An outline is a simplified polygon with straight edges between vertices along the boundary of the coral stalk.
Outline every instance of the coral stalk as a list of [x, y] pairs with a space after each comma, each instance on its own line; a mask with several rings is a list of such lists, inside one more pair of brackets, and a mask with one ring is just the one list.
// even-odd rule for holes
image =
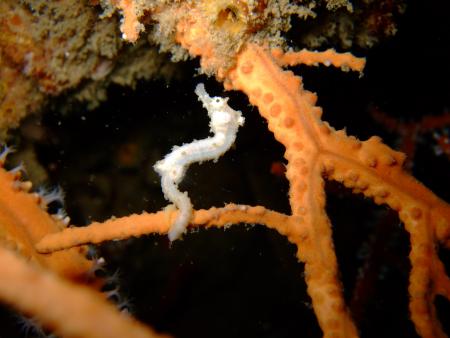
[[44, 325], [59, 335], [69, 338], [121, 338], [125, 337], [136, 338], [168, 338], [168, 336], [157, 334], [126, 315], [118, 313], [116, 309], [105, 301], [99, 294], [86, 287], [76, 285], [60, 278], [50, 272], [28, 264], [21, 257], [0, 246], [0, 299], [12, 305], [17, 309], [37, 319]]
[[[77, 246], [90, 243], [95, 244], [110, 240], [118, 240], [125, 239], [131, 236], [136, 237], [151, 233], [156, 234], [167, 234], [172, 223], [177, 217], [177, 211], [173, 210], [164, 210], [156, 213], [145, 213], [138, 215], [131, 215], [126, 217], [114, 218], [101, 223], [95, 222], [85, 227], [76, 227], [68, 228], [61, 232], [49, 235], [42, 239], [35, 247], [41, 252], [46, 253], [66, 249]], [[277, 230], [281, 234], [287, 236], [294, 227], [294, 225], [301, 226], [301, 222], [299, 218], [275, 212], [259, 206], [255, 207], [243, 205], [229, 204], [222, 208], [212, 208], [205, 210], [198, 210], [193, 212], [193, 216], [190, 222], [190, 227], [224, 227], [241, 223], [254, 224], [261, 224]]]
[[[195, 211], [190, 225], [220, 226], [245, 222], [265, 224], [276, 229], [298, 247], [297, 257], [305, 264], [305, 276], [309, 293], [320, 326], [325, 337], [358, 337], [358, 332], [344, 301], [332, 236], [331, 224], [325, 210], [324, 179], [339, 181], [356, 193], [362, 193], [378, 204], [385, 204], [397, 212], [411, 238], [410, 312], [417, 331], [423, 338], [444, 337], [433, 305], [436, 294], [450, 299], [450, 281], [436, 252], [435, 244], [440, 243], [447, 248], [450, 237], [450, 207], [408, 174], [403, 168], [405, 156], [383, 144], [379, 137], [372, 137], [365, 141], [361, 141], [341, 131], [337, 131], [321, 120], [322, 109], [316, 106], [316, 95], [303, 88], [301, 78], [288, 71], [283, 70], [279, 65], [318, 62], [361, 72], [364, 61], [347, 54], [342, 57], [334, 52], [326, 53], [326, 58], [317, 53], [291, 53], [286, 57], [278, 51], [273, 52], [250, 43], [238, 54], [236, 66], [225, 74], [224, 83], [227, 89], [241, 90], [258, 109], [276, 138], [286, 147], [285, 157], [288, 163], [286, 174], [290, 184], [289, 198], [292, 215], [279, 214], [261, 207], [252, 207], [228, 205], [224, 208]], [[48, 234], [36, 246], [43, 253], [88, 243], [97, 243], [109, 239], [121, 239], [146, 233], [167, 233], [177, 213], [166, 210], [153, 214], [134, 215], [93, 224], [85, 228], [65, 230], [58, 234]]]
[[[290, 202], [293, 215], [301, 216], [307, 231], [288, 238], [297, 245], [299, 259], [305, 262], [306, 281], [316, 314], [325, 336], [353, 337], [358, 335], [346, 310], [338, 277], [337, 263], [332, 242], [330, 221], [325, 213], [325, 202], [323, 177], [341, 182], [346, 186], [371, 198], [378, 204], [386, 204], [397, 211], [411, 237], [411, 248], [410, 258], [412, 266], [409, 291], [411, 316], [418, 332], [423, 338], [444, 336], [436, 315], [433, 298], [439, 293], [449, 299], [449, 280], [437, 255], [435, 247], [435, 242], [448, 243], [450, 227], [450, 206], [433, 194], [405, 171], [402, 167], [405, 159], [404, 154], [395, 151], [384, 145], [379, 137], [372, 137], [366, 141], [360, 141], [342, 131], [336, 131], [320, 119], [321, 109], [315, 106], [316, 96], [302, 88], [301, 78], [280, 69], [277, 60], [283, 60], [283, 55], [275, 53], [276, 60], [263, 48], [256, 45], [249, 45], [238, 57], [237, 65], [226, 78], [226, 87], [243, 91], [266, 119], [276, 139], [286, 147], [287, 177], [290, 183]], [[352, 65], [349, 60], [346, 66]]]
[[321, 328], [325, 336], [346, 337], [357, 337], [357, 330], [347, 310], [343, 299], [342, 288], [338, 276], [337, 262], [332, 241], [330, 222], [325, 212], [324, 182], [322, 176], [324, 167], [320, 160], [323, 145], [322, 136], [330, 129], [320, 120], [321, 108], [315, 107], [316, 95], [302, 88], [301, 78], [282, 70], [267, 50], [255, 45], [250, 45], [239, 55], [236, 67], [231, 71], [225, 82], [226, 88], [241, 90], [248, 96], [251, 103], [257, 106], [262, 116], [267, 119], [269, 129], [273, 132], [276, 139], [286, 147], [285, 157], [288, 161], [286, 175], [290, 183], [289, 199], [293, 215], [302, 218], [304, 226], [295, 225], [288, 239], [297, 245], [299, 259], [305, 263], [305, 275], [309, 293]]

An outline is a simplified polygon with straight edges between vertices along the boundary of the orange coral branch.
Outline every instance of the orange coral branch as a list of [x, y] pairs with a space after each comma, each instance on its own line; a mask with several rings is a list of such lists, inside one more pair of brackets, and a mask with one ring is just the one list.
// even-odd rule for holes
[[[269, 128], [286, 148], [287, 176], [290, 182], [290, 201], [293, 215], [298, 215], [302, 217], [308, 230], [306, 235], [292, 238], [299, 248], [298, 258], [305, 262], [306, 277], [309, 293], [312, 298], [314, 308], [325, 336], [333, 334], [346, 337], [356, 336], [356, 331], [344, 308], [342, 295], [337, 277], [337, 264], [332, 245], [330, 224], [324, 209], [325, 204], [322, 175], [341, 182], [346, 186], [371, 198], [378, 204], [386, 204], [397, 211], [411, 237], [412, 248], [410, 258], [413, 269], [410, 279], [410, 311], [418, 333], [423, 337], [443, 336], [436, 316], [433, 303], [436, 292], [431, 285], [449, 285], [434, 247], [436, 242], [448, 241], [450, 228], [450, 207], [403, 170], [404, 155], [389, 148], [376, 136], [362, 142], [348, 136], [342, 131], [336, 131], [320, 120], [321, 110], [315, 106], [316, 96], [302, 88], [301, 79], [290, 72], [283, 72], [265, 49], [251, 44], [239, 55], [237, 65], [226, 78], [226, 88], [240, 90], [247, 94], [251, 103], [257, 106], [261, 114], [268, 120]], [[277, 61], [284, 57], [276, 52]]]
[[134, 338], [161, 338], [169, 336], [157, 334], [131, 318], [119, 313], [113, 306], [109, 304], [97, 293], [86, 287], [78, 286], [62, 279], [53, 274], [29, 265], [19, 257], [0, 246], [0, 298], [26, 314], [34, 316], [47, 327], [53, 330], [59, 335], [66, 337], [104, 338], [104, 337], [117, 338], [129, 337]]
[[[118, 240], [127, 238], [131, 236], [137, 237], [146, 234], [154, 233], [159, 234], [166, 234], [177, 215], [177, 211], [173, 210], [165, 210], [151, 214], [147, 213], [118, 218], [113, 218], [102, 223], [95, 222], [86, 227], [70, 228], [64, 230], [58, 233], [50, 234], [42, 239], [36, 246], [37, 250], [43, 253], [70, 248], [76, 246], [89, 243], [96, 244], [109, 240]], [[211, 208], [207, 210], [201, 210], [195, 211], [190, 226], [193, 227], [223, 227], [230, 225], [241, 223], [256, 224], [261, 224], [277, 230], [280, 234], [285, 235], [289, 234], [294, 225], [300, 223], [298, 218], [286, 215], [269, 210], [262, 207], [253, 207], [242, 205], [229, 204], [222, 208]]]
[[[286, 147], [285, 157], [288, 161], [286, 176], [290, 182], [289, 198], [293, 215], [301, 217], [307, 230], [292, 234], [289, 239], [298, 246], [298, 258], [305, 263], [305, 272], [308, 288], [319, 323], [325, 336], [356, 337], [357, 331], [346, 309], [342, 294], [342, 288], [338, 279], [337, 262], [332, 243], [330, 222], [324, 210], [325, 202], [322, 174], [325, 169], [320, 157], [324, 149], [323, 137], [331, 132], [330, 128], [320, 120], [321, 108], [315, 107], [316, 95], [302, 88], [301, 79], [290, 72], [283, 72], [268, 52], [262, 48], [255, 45], [249, 45], [239, 56], [235, 69], [231, 71], [226, 82], [226, 88], [241, 90], [248, 96], [251, 103], [257, 106], [262, 116], [267, 119], [269, 129], [273, 132], [276, 139]], [[355, 140], [350, 141], [355, 145], [360, 144]]]
[[74, 249], [49, 255], [44, 255], [40, 254], [35, 250], [34, 246], [41, 238], [50, 233], [59, 232], [65, 225], [59, 220], [49, 215], [39, 204], [40, 198], [38, 194], [34, 194], [26, 192], [31, 188], [31, 182], [24, 182], [20, 181], [20, 172], [7, 172], [2, 168], [4, 158], [0, 157], [0, 243], [5, 246], [15, 251], [24, 257], [42, 266], [50, 269], [67, 278], [80, 281], [85, 281], [86, 276], [92, 267], [92, 263], [85, 258], [85, 252], [84, 248]]
[[[214, 208], [195, 212], [193, 225], [218, 226], [242, 222], [261, 223], [276, 229], [297, 245], [299, 259], [305, 263], [306, 282], [319, 323], [325, 336], [348, 337], [358, 337], [357, 331], [344, 302], [331, 233], [331, 225], [325, 211], [324, 178], [341, 182], [346, 186], [373, 199], [378, 204], [386, 204], [397, 211], [411, 237], [412, 250], [410, 256], [412, 267], [409, 290], [411, 297], [410, 306], [411, 316], [420, 335], [427, 338], [444, 335], [435, 314], [433, 302], [437, 293], [449, 298], [450, 282], [436, 253], [435, 244], [439, 242], [447, 245], [450, 237], [450, 207], [403, 170], [404, 155], [389, 148], [377, 136], [362, 142], [342, 131], [336, 131], [321, 119], [322, 108], [315, 106], [317, 96], [303, 88], [301, 78], [281, 69], [278, 65], [323, 62], [360, 71], [365, 60], [355, 58], [348, 54], [343, 58], [334, 52], [323, 55], [319, 53], [290, 53], [286, 57], [279, 51], [272, 53], [258, 45], [248, 44], [238, 56], [236, 66], [224, 75], [225, 88], [243, 91], [268, 121], [268, 127], [286, 148], [285, 157], [288, 161], [286, 175], [290, 183], [289, 199], [293, 216], [282, 215], [259, 207], [247, 207], [231, 205], [221, 209]], [[121, 239], [146, 233], [166, 233], [175, 216], [175, 212], [162, 211], [155, 214], [134, 215], [101, 223], [95, 223], [86, 228], [68, 229], [59, 234], [49, 234], [37, 245], [44, 252], [66, 248], [90, 242], [95, 243], [108, 239]]]
[[[303, 88], [302, 79], [281, 67], [299, 64], [313, 65], [320, 63], [361, 72], [366, 60], [333, 51], [319, 52], [302, 51], [284, 53], [280, 50], [271, 51], [248, 41], [264, 42], [264, 33], [257, 37], [255, 33], [268, 22], [267, 13], [276, 14], [266, 10], [267, 2], [234, 1], [232, 7], [226, 2], [200, 2], [161, 2], [166, 13], [159, 12], [160, 17], [169, 16], [167, 33], [193, 55], [200, 56], [203, 72], [216, 75], [225, 82], [225, 88], [243, 91], [268, 122], [269, 128], [286, 149], [287, 168], [286, 175], [290, 184], [289, 198], [292, 215], [284, 215], [259, 207], [229, 205], [220, 209], [199, 210], [194, 214], [193, 226], [224, 226], [230, 223], [250, 222], [261, 223], [276, 229], [297, 245], [299, 259], [305, 263], [306, 282], [320, 326], [327, 337], [356, 337], [358, 333], [344, 302], [332, 237], [331, 225], [325, 210], [324, 179], [340, 181], [347, 187], [397, 211], [411, 238], [410, 313], [418, 332], [423, 338], [445, 336], [437, 318], [433, 300], [437, 294], [450, 299], [450, 280], [436, 252], [438, 243], [450, 248], [450, 207], [403, 170], [405, 155], [389, 148], [375, 136], [364, 142], [335, 130], [321, 120], [322, 109], [316, 106], [317, 96]], [[39, 265], [73, 279], [81, 279], [93, 264], [83, 258], [84, 250], [79, 248], [44, 255], [37, 252], [35, 246], [45, 252], [67, 248], [90, 242], [96, 243], [108, 239], [119, 239], [151, 232], [166, 233], [177, 213], [168, 211], [131, 216], [93, 224], [87, 228], [61, 230], [62, 225], [39, 206], [39, 196], [27, 193], [31, 185], [26, 182], [19, 182], [16, 174], [0, 169], [0, 236], [1, 244]], [[152, 334], [131, 321], [125, 324], [112, 309], [104, 306], [97, 294], [58, 280], [55, 276], [26, 265], [7, 250], [0, 249], [0, 297], [20, 309], [40, 316], [42, 320], [69, 336], [133, 336], [148, 336]], [[121, 30], [125, 39], [136, 41], [143, 27], [138, 20], [150, 3], [127, 0], [111, 0], [112, 4], [123, 12]], [[25, 61], [26, 54], [33, 41], [25, 39], [25, 43], [8, 53], [11, 62], [18, 63]], [[7, 30], [6, 38], [0, 40], [0, 45], [15, 47], [14, 30]], [[59, 305], [70, 304], [75, 315], [69, 320]], [[48, 73], [41, 78], [47, 92], [59, 92], [48, 84]], [[100, 327], [87, 317], [94, 312], [98, 323], [108, 322], [108, 327]], [[19, 24], [21, 17], [10, 17], [4, 22]], [[7, 102], [13, 102], [4, 89], [0, 89]], [[5, 73], [9, 84], [13, 75]]]
[[284, 53], [281, 49], [274, 49], [271, 53], [279, 66], [292, 66], [300, 64], [304, 64], [310, 66], [316, 65], [320, 63], [328, 66], [333, 65], [334, 67], [341, 68], [346, 71], [350, 69], [354, 71], [362, 72], [365, 66], [365, 58], [359, 58], [355, 57], [350, 53], [338, 53], [333, 49], [320, 52], [316, 51], [311, 51], [304, 49], [298, 52], [288, 52]]
[[144, 26], [139, 22], [138, 8], [133, 0], [117, 0], [112, 2], [122, 11], [123, 17], [121, 20], [121, 24], [120, 29], [123, 35], [123, 39], [127, 40], [131, 42], [136, 42], [139, 36], [140, 32], [144, 30]]

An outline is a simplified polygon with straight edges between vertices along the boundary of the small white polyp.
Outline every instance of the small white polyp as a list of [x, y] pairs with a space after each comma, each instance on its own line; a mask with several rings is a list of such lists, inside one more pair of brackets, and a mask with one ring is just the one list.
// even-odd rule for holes
[[179, 191], [178, 186], [184, 177], [187, 169], [189, 165], [195, 162], [201, 162], [209, 160], [217, 161], [232, 145], [235, 141], [238, 128], [245, 123], [240, 111], [235, 111], [227, 105], [228, 98], [215, 97], [211, 98], [205, 90], [203, 83], [199, 83], [194, 91], [207, 110], [210, 120], [210, 129], [214, 136], [199, 140], [194, 141], [188, 144], [173, 147], [172, 152], [166, 155], [165, 158], [157, 162], [154, 166], [155, 171], [161, 176], [161, 185], [165, 198], [173, 203], [179, 211], [176, 219], [170, 228], [168, 235], [170, 241], [180, 238], [185, 231], [191, 219], [193, 206], [187, 193]]

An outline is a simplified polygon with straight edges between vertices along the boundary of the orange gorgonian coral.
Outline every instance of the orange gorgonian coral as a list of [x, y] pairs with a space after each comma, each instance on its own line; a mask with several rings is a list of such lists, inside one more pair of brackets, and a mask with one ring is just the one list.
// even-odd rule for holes
[[[230, 224], [257, 223], [276, 230], [296, 246], [298, 259], [305, 264], [305, 278], [312, 305], [324, 337], [356, 337], [360, 334], [345, 303], [333, 241], [331, 224], [325, 208], [325, 181], [338, 181], [346, 187], [396, 211], [410, 236], [411, 248], [410, 255], [411, 269], [409, 281], [409, 308], [417, 333], [423, 338], [446, 337], [437, 317], [434, 301], [438, 295], [450, 300], [450, 281], [438, 253], [438, 247], [448, 249], [450, 245], [450, 206], [410, 175], [403, 167], [405, 155], [384, 145], [379, 137], [374, 136], [365, 141], [361, 141], [342, 130], [336, 130], [322, 119], [322, 109], [316, 105], [317, 96], [303, 87], [302, 78], [282, 68], [301, 64], [334, 66], [346, 71], [362, 72], [366, 60], [332, 50], [321, 52], [306, 51], [288, 52], [264, 44], [264, 39], [252, 39], [253, 28], [262, 23], [257, 20], [245, 21], [250, 12], [257, 16], [263, 16], [265, 2], [255, 2], [262, 6], [251, 6], [245, 1], [220, 1], [206, 6], [194, 2], [180, 3], [153, 8], [156, 16], [161, 14], [167, 6], [177, 21], [173, 26], [175, 40], [193, 55], [200, 57], [203, 70], [223, 82], [225, 89], [241, 91], [258, 110], [276, 139], [285, 147], [286, 177], [289, 183], [289, 201], [291, 213], [283, 214], [258, 206], [228, 204], [224, 207], [193, 211], [189, 227], [222, 227]], [[40, 265], [54, 270], [75, 271], [78, 267], [84, 275], [90, 264], [72, 263], [73, 257], [47, 264], [52, 258], [73, 253], [77, 259], [81, 251], [73, 247], [110, 240], [118, 240], [150, 233], [166, 234], [177, 217], [177, 211], [170, 208], [154, 213], [145, 213], [116, 218], [79, 228], [59, 229], [58, 222], [37, 206], [35, 195], [30, 195], [13, 175], [1, 169], [0, 217], [8, 221], [6, 227], [2, 221], [0, 229], [7, 243], [27, 243], [17, 248], [19, 254], [41, 260]], [[13, 288], [0, 285], [0, 297], [20, 309], [38, 316], [44, 323], [68, 336], [98, 337], [125, 331], [131, 337], [142, 337], [156, 335], [134, 321], [118, 317], [100, 298], [79, 308], [67, 310], [68, 315], [78, 319], [81, 311], [87, 324], [97, 320], [85, 315], [99, 313], [104, 321], [113, 320], [116, 325], [112, 333], [101, 325], [82, 325], [74, 320], [65, 324], [57, 305], [49, 305], [49, 309], [31, 305], [31, 295], [22, 295]], [[67, 302], [75, 301], [77, 293], [84, 300], [89, 298], [90, 292], [50, 277], [46, 277], [47, 272], [27, 271], [27, 267], [8, 252], [1, 251], [0, 258], [3, 262], [18, 267], [9, 271], [11, 280], [22, 276], [42, 282], [47, 285], [46, 291], [52, 293], [50, 286], [54, 283], [54, 289], [67, 294]], [[121, 29], [131, 28], [134, 34], [124, 33], [125, 38], [135, 41], [140, 30], [138, 1], [112, 1], [126, 16]], [[221, 37], [214, 34], [215, 30], [230, 31], [229, 37], [238, 37], [231, 53], [224, 53]]]
[[[287, 177], [290, 183], [290, 200], [292, 215], [280, 215], [264, 209], [254, 209], [244, 206], [233, 206], [196, 212], [192, 224], [220, 225], [245, 222], [264, 224], [275, 228], [298, 246], [298, 258], [305, 263], [305, 276], [315, 312], [325, 336], [357, 337], [357, 331], [345, 305], [338, 276], [338, 269], [331, 236], [330, 222], [325, 212], [324, 179], [339, 181], [353, 190], [373, 199], [378, 204], [385, 204], [396, 210], [410, 235], [412, 246], [410, 257], [412, 268], [410, 280], [410, 311], [417, 330], [422, 337], [433, 337], [443, 335], [433, 308], [433, 302], [436, 295], [450, 296], [450, 283], [435, 249], [437, 242], [446, 245], [450, 232], [450, 207], [403, 170], [404, 154], [392, 150], [375, 137], [363, 142], [346, 135], [344, 131], [336, 131], [320, 119], [321, 109], [315, 106], [316, 96], [302, 87], [301, 78], [280, 68], [286, 64], [323, 62], [360, 71], [364, 65], [364, 60], [333, 52], [319, 53], [302, 52], [285, 54], [278, 50], [270, 51], [256, 45], [249, 44], [238, 56], [236, 66], [227, 73], [224, 80], [226, 88], [242, 90], [268, 121], [270, 130], [275, 134], [276, 139], [286, 147]], [[97, 243], [109, 239], [119, 239], [153, 232], [166, 233], [173, 219], [173, 213], [167, 211], [154, 214], [145, 214], [116, 219], [82, 228], [67, 229], [60, 233], [46, 236], [37, 246], [40, 251], [49, 252], [87, 243]]]

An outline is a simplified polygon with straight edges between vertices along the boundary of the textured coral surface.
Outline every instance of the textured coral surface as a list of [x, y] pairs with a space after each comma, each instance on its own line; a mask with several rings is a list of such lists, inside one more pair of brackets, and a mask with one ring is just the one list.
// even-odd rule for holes
[[[30, 144], [41, 168], [45, 169], [53, 184], [61, 184], [66, 193], [66, 208], [74, 224], [82, 225], [143, 211], [154, 212], [166, 205], [159, 186], [159, 179], [150, 167], [175, 145], [206, 137], [208, 133], [208, 120], [193, 91], [200, 78], [214, 94], [230, 96], [230, 105], [245, 112], [246, 124], [238, 135], [235, 147], [218, 162], [192, 166], [181, 186], [191, 197], [196, 209], [222, 205], [229, 202], [262, 206], [289, 215], [291, 211], [288, 198], [289, 184], [285, 176], [292, 177], [293, 171], [285, 173], [284, 148], [277, 142], [245, 95], [233, 92], [224, 93], [213, 78], [197, 77], [195, 70], [199, 65], [196, 59], [178, 67], [185, 79], [167, 86], [163, 81], [139, 82], [135, 91], [114, 86], [108, 90], [108, 101], [93, 113], [79, 108], [64, 116], [51, 109], [40, 120], [29, 119], [14, 136], [24, 145]], [[98, 255], [105, 257], [109, 274], [117, 270], [121, 304], [140, 320], [177, 337], [243, 336], [274, 337], [319, 337], [321, 333], [304, 280], [304, 264], [296, 262], [296, 247], [275, 231], [256, 225], [194, 231], [170, 245], [165, 236], [153, 235], [106, 243], [98, 247]], [[370, 51], [355, 48], [358, 54], [368, 57], [363, 77], [327, 67], [293, 67], [294, 73], [302, 75], [305, 89], [317, 93], [324, 120], [334, 127], [364, 140], [373, 135], [381, 135], [386, 143], [395, 149], [400, 137], [372, 118], [370, 112], [373, 105], [400, 120], [413, 124], [426, 115], [438, 115], [449, 108], [450, 76], [447, 64], [450, 43], [447, 14], [432, 1], [424, 5], [412, 3], [397, 25], [398, 36]], [[336, 182], [326, 182], [326, 211], [332, 223], [333, 238], [346, 303], [362, 337], [418, 337], [408, 310], [408, 280], [411, 268], [408, 258], [411, 240], [397, 214]], [[432, 131], [415, 140], [417, 149], [411, 169], [414, 176], [445, 201], [449, 201], [449, 159], [444, 155], [436, 155]], [[330, 34], [314, 33], [323, 37], [319, 42], [306, 35], [292, 42], [304, 47], [316, 44], [351, 45], [350, 40]], [[442, 297], [436, 297], [437, 313], [445, 332], [449, 333], [449, 302]], [[1, 335], [16, 336], [18, 329], [12, 313], [5, 308]], [[380, 30], [389, 26], [385, 8], [372, 8], [371, 18]], [[328, 164], [324, 176], [350, 185], [351, 177], [339, 178], [340, 170], [332, 172]], [[449, 254], [444, 249], [437, 252], [448, 270]], [[164, 49], [186, 54], [172, 41]], [[324, 18], [323, 26], [317, 24], [311, 32], [322, 32], [328, 21]], [[101, 64], [97, 74], [109, 73], [108, 65]], [[148, 32], [150, 14], [143, 13], [143, 21]], [[230, 29], [239, 35], [239, 19]], [[138, 43], [134, 48], [139, 56], [143, 51]], [[302, 25], [295, 26], [291, 32], [297, 32]], [[334, 32], [340, 30], [328, 22]], [[379, 202], [388, 197], [381, 193]], [[382, 1], [388, 7], [394, 2]], [[216, 67], [213, 61], [206, 66]]]

